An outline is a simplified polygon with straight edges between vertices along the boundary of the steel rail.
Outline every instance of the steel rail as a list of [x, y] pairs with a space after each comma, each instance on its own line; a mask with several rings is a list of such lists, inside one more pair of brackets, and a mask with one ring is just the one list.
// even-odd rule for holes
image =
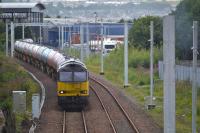
[[84, 131], [86, 133], [88, 133], [87, 126], [85, 118], [85, 114], [83, 110], [82, 111], [82, 117], [83, 121]]
[[136, 126], [132, 121], [129, 116], [125, 110], [114, 95], [111, 93], [107, 86], [106, 86], [94, 78], [93, 77], [89, 77], [90, 79], [97, 83], [105, 89], [113, 98], [117, 104], [118, 106], [121, 110], [129, 122], [132, 127], [135, 131], [136, 133], [140, 133], [138, 128]]
[[105, 107], [105, 106], [102, 101], [101, 99], [93, 87], [90, 85], [91, 91], [92, 89], [99, 100], [103, 109], [104, 110], [109, 121], [114, 133], [117, 133], [113, 123], [107, 110]]
[[63, 118], [63, 122], [62, 133], [66, 133], [66, 112], [64, 110]]

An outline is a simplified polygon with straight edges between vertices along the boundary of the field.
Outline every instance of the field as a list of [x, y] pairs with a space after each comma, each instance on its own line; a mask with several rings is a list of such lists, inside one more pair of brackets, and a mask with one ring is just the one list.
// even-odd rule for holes
[[31, 102], [32, 95], [33, 93], [37, 93], [39, 90], [39, 86], [32, 78], [24, 69], [24, 68], [17, 64], [15, 60], [4, 56], [3, 53], [0, 53], [0, 97], [0, 107], [1, 109], [5, 109], [8, 111], [12, 111], [12, 91], [14, 90], [18, 90], [25, 91], [27, 92], [26, 97], [27, 95], [27, 112], [24, 114], [19, 114], [11, 115], [11, 117], [15, 117], [16, 119], [16, 124], [17, 132], [21, 132], [21, 123], [24, 122], [29, 121], [27, 120], [31, 118], [31, 106], [32, 100]]
[[[149, 50], [140, 50], [132, 48], [129, 48], [129, 79], [130, 87], [124, 89], [123, 86], [123, 48], [118, 49], [114, 51], [108, 55], [104, 56], [105, 64], [104, 62], [105, 68], [104, 66], [105, 78], [113, 83], [119, 86], [119, 88], [123, 89], [128, 95], [137, 100], [141, 107], [145, 109], [145, 100], [144, 98], [150, 95], [149, 92], [150, 83], [149, 72]], [[177, 133], [187, 133], [191, 132], [191, 128], [192, 100], [192, 93], [191, 88], [192, 88], [190, 83], [186, 81], [177, 81], [176, 84], [176, 127]], [[146, 110], [147, 113], [152, 116], [155, 121], [163, 128], [163, 81], [159, 80], [158, 76], [157, 67], [157, 63], [159, 59], [162, 59], [162, 50], [155, 48], [154, 61], [154, 69], [155, 67], [154, 76], [155, 87], [154, 90], [154, 95], [156, 98], [155, 102], [157, 106], [152, 110]], [[100, 73], [100, 57], [98, 54], [94, 54], [87, 58], [85, 62], [89, 70], [96, 73]], [[198, 109], [197, 113], [198, 117], [197, 119], [198, 127], [200, 127], [200, 101], [199, 97], [200, 95], [200, 91], [198, 88]]]

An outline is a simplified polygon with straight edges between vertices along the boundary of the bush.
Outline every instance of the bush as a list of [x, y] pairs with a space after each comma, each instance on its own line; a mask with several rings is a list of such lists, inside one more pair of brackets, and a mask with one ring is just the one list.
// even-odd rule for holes
[[16, 77], [15, 73], [11, 72], [5, 72], [1, 74], [0, 77], [0, 82], [6, 82], [16, 78]]
[[141, 86], [145, 84], [143, 81], [141, 81], [137, 84]]
[[[129, 67], [138, 68], [136, 67], [141, 66], [145, 68], [149, 68], [150, 64], [150, 52], [151, 51], [142, 49], [140, 50], [136, 48], [130, 48], [129, 55]], [[158, 60], [161, 59], [161, 54], [160, 49], [154, 48], [154, 64], [157, 64]]]
[[0, 102], [0, 109], [7, 109], [11, 110], [12, 108], [12, 101], [11, 97], [8, 97], [3, 100], [0, 100], [3, 102]]

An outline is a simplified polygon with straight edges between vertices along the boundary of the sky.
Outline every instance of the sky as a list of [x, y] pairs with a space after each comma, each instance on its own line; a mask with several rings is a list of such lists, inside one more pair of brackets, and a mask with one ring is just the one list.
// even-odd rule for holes
[[[56, 0], [56, 1], [79, 1], [79, 0]], [[31, 0], [31, 1], [53, 1], [53, 0]], [[139, 2], [139, 1], [152, 1], [152, 0], [132, 0], [132, 1], [138, 1]], [[180, 1], [180, 0], [165, 0], [165, 1]], [[121, 1], [121, 0], [108, 0], [108, 1]], [[90, 1], [99, 1], [99, 0], [90, 0]], [[81, 1], [89, 1], [89, 0], [81, 0]], [[162, 1], [162, 0], [154, 0], [154, 1]], [[55, 1], [55, 0], [54, 1]], [[106, 0], [105, 0], [106, 1]]]
[[[12, 1], [23, 2], [28, 2], [26, 1], [35, 2], [51, 2], [66, 1], [73, 1], [71, 2], [75, 1], [73, 2], [78, 1], [111, 1], [124, 2], [121, 0], [1, 0], [4, 2], [9, 2], [7, 1], [12, 2]], [[148, 1], [146, 2], [151, 1], [181, 1], [179, 0], [123, 0], [126, 1], [130, 1], [137, 2]]]

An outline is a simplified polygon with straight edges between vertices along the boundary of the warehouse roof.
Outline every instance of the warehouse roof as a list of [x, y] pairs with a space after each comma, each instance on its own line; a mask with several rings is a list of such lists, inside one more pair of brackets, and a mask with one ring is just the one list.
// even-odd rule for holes
[[40, 9], [38, 10], [44, 10], [45, 8], [45, 6], [41, 3], [0, 3], [0, 9], [9, 9], [7, 8], [13, 9], [18, 8], [16, 9], [23, 8], [29, 8], [29, 9], [37, 7], [38, 8]]

